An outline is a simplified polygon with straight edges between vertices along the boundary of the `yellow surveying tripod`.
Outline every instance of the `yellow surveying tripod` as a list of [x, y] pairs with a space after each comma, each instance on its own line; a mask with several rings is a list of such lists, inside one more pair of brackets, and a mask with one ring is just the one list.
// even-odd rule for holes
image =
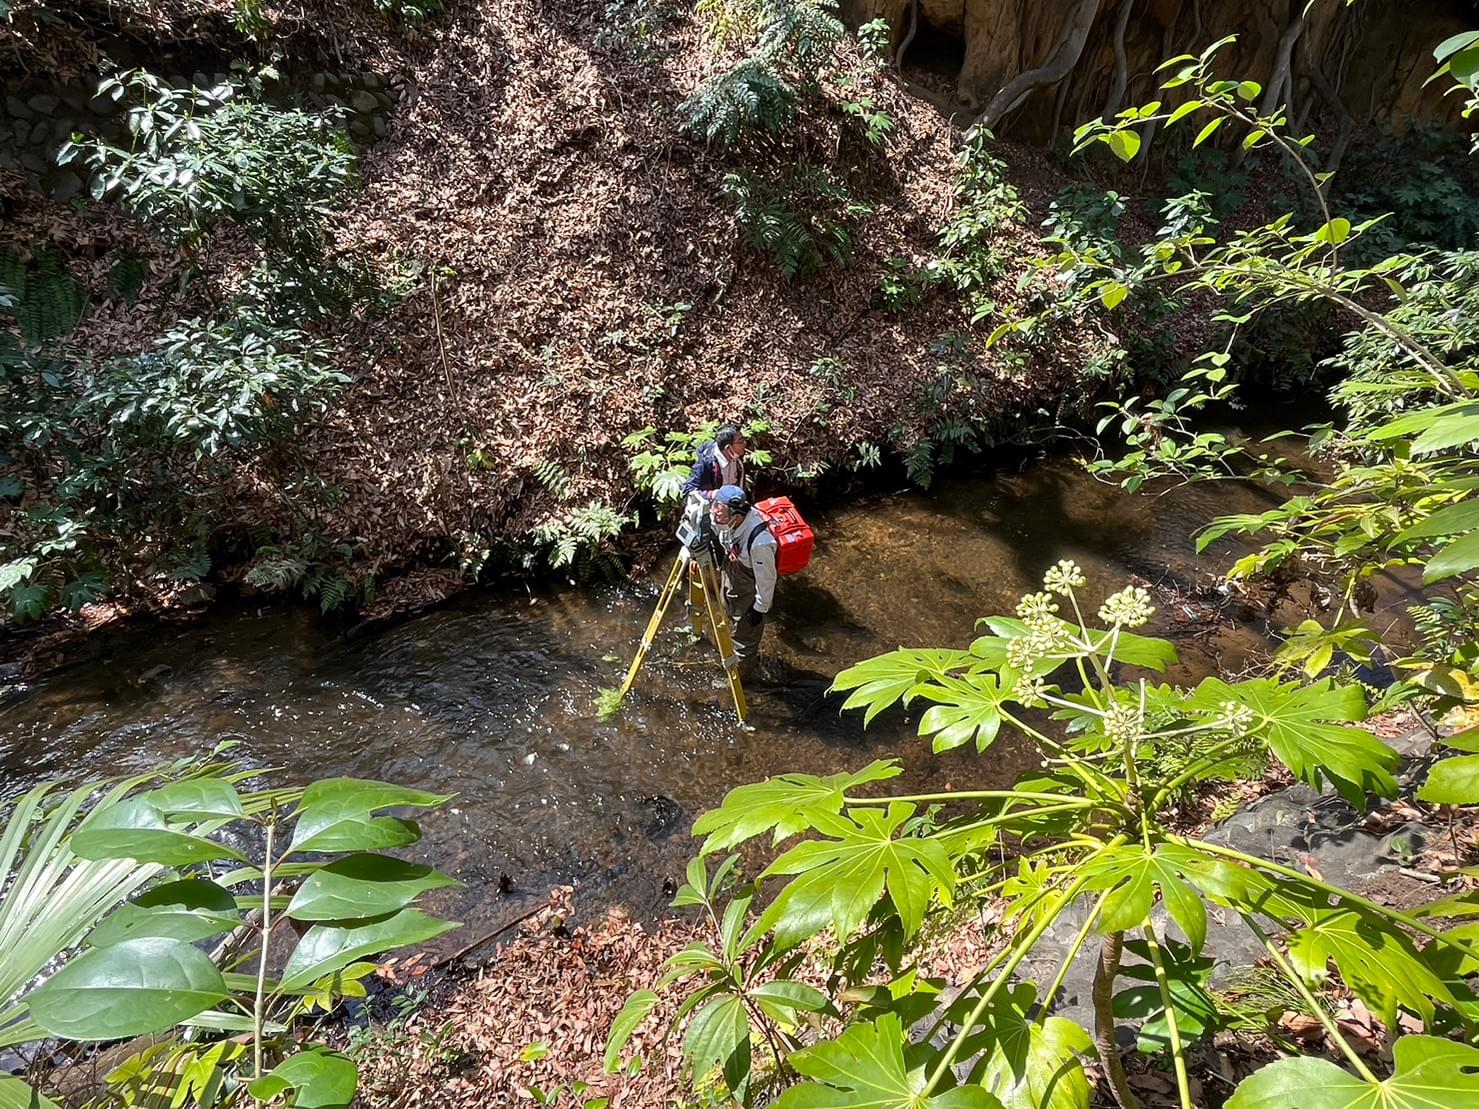
[[699, 607], [702, 603], [724, 669], [739, 721], [743, 723], [747, 715], [747, 705], [738, 672], [738, 662], [726, 612], [722, 602], [715, 556], [716, 545], [706, 502], [698, 494], [691, 494], [677, 533], [682, 548], [662, 591], [619, 692], [623, 700], [632, 687], [672, 603], [687, 577], [689, 615], [695, 635], [702, 635]]

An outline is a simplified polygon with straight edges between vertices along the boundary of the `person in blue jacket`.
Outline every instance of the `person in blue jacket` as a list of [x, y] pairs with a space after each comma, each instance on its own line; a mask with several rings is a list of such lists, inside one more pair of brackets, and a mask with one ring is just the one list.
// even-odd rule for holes
[[727, 424], [718, 429], [715, 440], [701, 448], [691, 473], [681, 489], [684, 496], [693, 491], [700, 491], [707, 500], [713, 501], [716, 490], [728, 485], [744, 487], [744, 457], [747, 451], [747, 442], [737, 425]]

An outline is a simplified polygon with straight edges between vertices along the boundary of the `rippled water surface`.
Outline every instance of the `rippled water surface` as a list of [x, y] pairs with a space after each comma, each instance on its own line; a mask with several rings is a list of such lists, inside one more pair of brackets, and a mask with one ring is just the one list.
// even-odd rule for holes
[[[664, 902], [663, 882], [681, 875], [692, 817], [733, 786], [787, 770], [832, 772], [886, 756], [903, 756], [908, 787], [1002, 784], [1027, 767], [1026, 753], [1005, 740], [984, 758], [965, 753], [931, 757], [903, 713], [885, 714], [865, 732], [858, 714], [840, 715], [824, 688], [838, 668], [896, 645], [964, 645], [978, 616], [1008, 611], [1054, 560], [1070, 556], [1086, 567], [1093, 596], [1135, 574], [1152, 583], [1197, 581], [1226, 562], [1215, 551], [1199, 561], [1188, 536], [1215, 514], [1260, 510], [1273, 503], [1265, 494], [1231, 485], [1194, 486], [1159, 498], [1135, 498], [1098, 483], [1065, 461], [1013, 473], [954, 480], [929, 495], [900, 493], [806, 514], [819, 535], [817, 554], [805, 574], [783, 580], [767, 646], [773, 688], [752, 696], [752, 732], [736, 728], [707, 645], [689, 646], [682, 616], [674, 612], [625, 714], [611, 723], [593, 719], [596, 690], [616, 684], [656, 597], [658, 582], [593, 591], [480, 592], [425, 616], [365, 636], [345, 638], [304, 612], [279, 608], [217, 613], [187, 627], [139, 629], [117, 643], [109, 658], [72, 667], [12, 694], [0, 710], [0, 800], [47, 776], [136, 770], [234, 738], [249, 765], [281, 767], [283, 783], [331, 775], [374, 777], [457, 795], [449, 807], [426, 816], [420, 854], [467, 884], [435, 905], [484, 930], [522, 913], [555, 881], [575, 881], [584, 912], [617, 902], [642, 915]], [[1151, 630], [1178, 639], [1183, 657], [1173, 679], [1193, 682], [1220, 660], [1235, 663], [1262, 632], [1237, 624], [1214, 629], [1196, 605], [1163, 605]], [[504, 874], [513, 890], [497, 893]]]

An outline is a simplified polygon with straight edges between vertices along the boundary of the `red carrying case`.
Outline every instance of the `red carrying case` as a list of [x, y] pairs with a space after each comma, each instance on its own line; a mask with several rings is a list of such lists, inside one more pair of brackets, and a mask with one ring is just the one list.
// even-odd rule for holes
[[777, 543], [777, 571], [779, 575], [788, 575], [801, 571], [809, 564], [815, 545], [814, 533], [788, 497], [775, 497], [758, 502], [755, 507], [767, 521], [771, 532]]

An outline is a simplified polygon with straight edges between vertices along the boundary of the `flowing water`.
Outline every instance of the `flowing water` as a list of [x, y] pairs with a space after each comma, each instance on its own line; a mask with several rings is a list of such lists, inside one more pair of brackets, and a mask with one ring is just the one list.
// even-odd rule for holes
[[[597, 690], [617, 684], [657, 595], [658, 581], [598, 590], [473, 592], [432, 613], [364, 636], [345, 638], [307, 612], [276, 607], [217, 612], [188, 626], [137, 629], [110, 647], [112, 655], [13, 690], [0, 709], [0, 803], [45, 777], [137, 771], [235, 739], [237, 755], [252, 767], [279, 767], [282, 784], [333, 775], [371, 777], [457, 795], [447, 807], [425, 816], [418, 854], [466, 883], [463, 890], [443, 891], [431, 907], [470, 924], [451, 946], [526, 912], [554, 882], [575, 882], [582, 913], [618, 904], [644, 916], [666, 901], [665, 884], [681, 878], [692, 818], [734, 786], [788, 770], [830, 773], [894, 755], [904, 758], [906, 790], [1000, 786], [1031, 765], [1026, 751], [1005, 736], [984, 758], [968, 751], [933, 757], [904, 712], [885, 713], [868, 729], [824, 690], [834, 673], [851, 662], [900, 645], [965, 645], [979, 616], [1008, 612], [1054, 560], [1072, 557], [1086, 568], [1094, 598], [1136, 575], [1148, 584], [1193, 588], [1227, 563], [1226, 545], [1198, 559], [1189, 536], [1215, 514], [1264, 510], [1270, 495], [1229, 483], [1190, 487], [1156, 498], [1127, 496], [1066, 462], [1048, 462], [1014, 473], [950, 480], [928, 495], [902, 491], [807, 514], [819, 537], [809, 570], [782, 581], [766, 644], [772, 689], [755, 691], [750, 731], [736, 728], [710, 647], [691, 644], [676, 607], [625, 713], [610, 723], [593, 718]], [[1217, 620], [1206, 603], [1162, 597], [1151, 632], [1175, 638], [1183, 656], [1170, 678], [1188, 683], [1265, 643], [1264, 631], [1233, 605]]]

